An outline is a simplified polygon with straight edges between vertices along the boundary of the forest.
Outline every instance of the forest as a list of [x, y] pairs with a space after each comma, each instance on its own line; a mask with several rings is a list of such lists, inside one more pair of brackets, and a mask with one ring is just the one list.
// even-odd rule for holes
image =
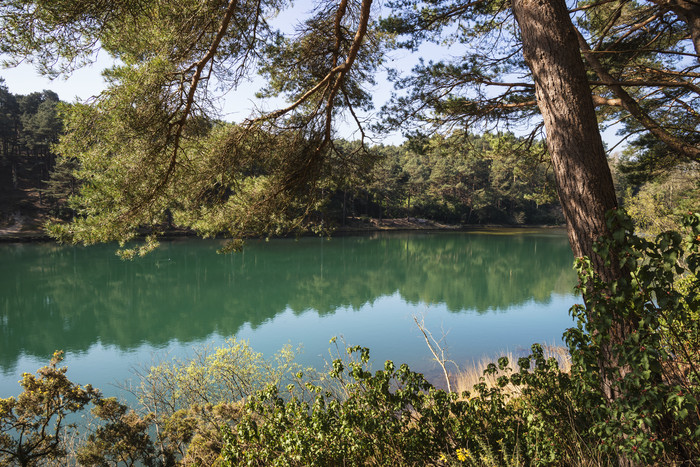
[[[27, 95], [13, 95], [0, 79], [0, 146], [2, 155], [0, 177], [0, 224], [3, 228], [10, 225], [29, 223], [29, 227], [35, 230], [46, 220], [49, 212], [57, 207], [57, 198], [52, 198], [48, 193], [52, 184], [51, 179], [56, 177], [57, 157], [51, 146], [57, 143], [63, 127], [58, 112], [59, 97], [52, 91], [37, 92]], [[59, 172], [64, 162], [58, 161]]]
[[[60, 352], [36, 375], [24, 373], [20, 397], [0, 399], [0, 462], [25, 466], [66, 459], [71, 431], [64, 417], [91, 407], [97, 423], [70, 454], [82, 465], [175, 465], [697, 465], [700, 454], [700, 216], [698, 212], [700, 5], [691, 0], [391, 0], [379, 6], [374, 0], [319, 0], [303, 15], [280, 0], [118, 0], [114, 2], [13, 0], [0, 4], [0, 47], [6, 65], [28, 62], [48, 76], [65, 76], [105, 52], [116, 60], [104, 73], [106, 90], [91, 100], [58, 106], [62, 130], [55, 146], [38, 145], [42, 116], [51, 114], [48, 99], [3, 95], [18, 109], [3, 143], [3, 171], [15, 198], [31, 184], [58, 202], [45, 228], [57, 241], [88, 245], [118, 241], [123, 257], [146, 256], [173, 225], [203, 237], [222, 236], [232, 239], [224, 251], [239, 250], [243, 237], [326, 231], [326, 225], [358, 217], [423, 217], [456, 223], [560, 223], [563, 217], [575, 262], [582, 304], [570, 308], [576, 324], [564, 333], [572, 366], [564, 369], [537, 344], [516, 364], [503, 357], [487, 366], [481, 381], [463, 393], [438, 389], [408, 367], [387, 361], [381, 370], [369, 371], [369, 348], [343, 348], [324, 374], [294, 368], [289, 350], [267, 360], [237, 341], [195, 361], [150, 368], [136, 390], [141, 404], [135, 409], [68, 380]], [[224, 123], [216, 104], [254, 75], [266, 80], [258, 95], [285, 100], [277, 109], [258, 108], [239, 124]], [[449, 47], [449, 54], [419, 61], [410, 71], [390, 69], [392, 50], [420, 51], [427, 44]], [[372, 87], [387, 67], [393, 95], [372, 120]], [[400, 147], [371, 145], [370, 133], [399, 129], [408, 139]], [[606, 149], [600, 132], [615, 127], [627, 146], [616, 153]], [[341, 120], [353, 123], [357, 141], [344, 141], [337, 135]], [[53, 167], [46, 148], [61, 156]]]
[[[456, 131], [448, 135], [414, 136], [401, 145], [375, 145], [367, 148], [362, 163], [343, 170], [343, 178], [332, 175], [320, 183], [327, 194], [324, 202], [310, 218], [332, 230], [370, 218], [422, 218], [455, 225], [559, 225], [565, 222], [557, 197], [553, 172], [544, 143], [509, 133], [487, 133], [479, 135]], [[69, 220], [75, 213], [67, 200], [79, 192], [81, 183], [74, 174], [78, 161], [72, 158], [58, 157], [55, 148], [64, 127], [60, 109], [69, 107], [54, 92], [46, 90], [26, 95], [14, 95], [0, 82], [2, 197], [0, 204], [0, 227], [10, 227], [19, 224], [26, 230], [40, 233], [44, 223], [52, 219]], [[655, 233], [678, 226], [680, 216], [700, 203], [699, 189], [700, 171], [695, 163], [672, 164], [661, 169], [649, 169], [647, 159], [640, 160], [641, 149], [632, 145], [608, 160], [615, 176], [617, 199], [631, 214], [639, 228]], [[337, 140], [334, 144], [340, 154], [353, 154], [363, 149], [358, 141]], [[232, 126], [223, 121], [211, 125]]]
[[[455, 132], [448, 137], [412, 138], [400, 146], [377, 145], [368, 148], [363, 164], [350, 173], [346, 170], [342, 179], [332, 174], [320, 183], [328, 193], [325, 202], [312, 217], [331, 228], [342, 228], [349, 219], [416, 217], [438, 221], [448, 224], [562, 224], [564, 220], [557, 203], [552, 172], [547, 163], [545, 146], [540, 142], [534, 144], [511, 133], [476, 135]], [[63, 124], [59, 108], [68, 106], [49, 90], [25, 96], [12, 94], [5, 86], [0, 86], [2, 94], [3, 131], [2, 135], [3, 199], [2, 221], [5, 226], [11, 225], [17, 216], [26, 218], [31, 228], [36, 229], [51, 217], [69, 219], [73, 212], [67, 199], [79, 191], [80, 183], [73, 174], [78, 161], [56, 156], [54, 148], [62, 134]], [[350, 154], [362, 149], [360, 143], [339, 140], [334, 142], [339, 153]], [[228, 126], [224, 121], [212, 125]]]

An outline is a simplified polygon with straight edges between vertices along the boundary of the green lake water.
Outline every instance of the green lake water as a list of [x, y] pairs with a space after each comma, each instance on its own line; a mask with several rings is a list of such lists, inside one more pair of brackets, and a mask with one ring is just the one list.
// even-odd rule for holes
[[242, 253], [217, 255], [221, 242], [189, 239], [164, 242], [156, 252], [133, 261], [122, 261], [114, 254], [115, 246], [75, 247], [46, 244], [0, 244], [0, 398], [18, 394], [21, 373], [34, 371], [48, 361], [55, 349], [65, 350], [69, 377], [80, 384], [90, 383], [111, 395], [120, 393], [115, 384], [131, 379], [133, 368], [159, 360], [186, 356], [194, 347], [220, 344], [229, 336], [247, 340], [254, 349], [270, 355], [286, 343], [303, 346], [300, 363], [321, 367], [328, 358], [329, 338], [341, 335], [348, 344], [368, 346], [377, 368], [388, 358], [434, 376], [438, 372], [412, 316], [420, 316], [436, 337], [443, 335], [452, 360], [462, 363], [508, 351], [518, 353], [535, 342], [560, 343], [563, 331], [573, 324], [567, 310], [578, 300], [572, 293], [575, 277], [569, 243], [563, 230], [411, 233], [383, 233], [327, 239], [311, 238], [249, 242]]

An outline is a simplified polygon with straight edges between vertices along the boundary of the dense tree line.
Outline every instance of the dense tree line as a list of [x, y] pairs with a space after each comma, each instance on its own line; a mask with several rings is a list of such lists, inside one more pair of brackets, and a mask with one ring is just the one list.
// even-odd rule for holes
[[[449, 136], [415, 137], [400, 145], [378, 145], [365, 149], [359, 141], [351, 142], [340, 140], [334, 142], [340, 154], [362, 153], [362, 163], [344, 167], [339, 156], [333, 171], [328, 174], [321, 183], [329, 202], [319, 206], [319, 212], [310, 215], [315, 222], [321, 219], [335, 226], [343, 226], [349, 217], [373, 217], [377, 218], [418, 217], [450, 223], [475, 224], [489, 223], [510, 224], [563, 223], [554, 190], [554, 181], [543, 144], [506, 133], [475, 135], [457, 131]], [[16, 212], [37, 216], [33, 208], [27, 209], [28, 192], [33, 194], [45, 211], [52, 215], [69, 216], [72, 212], [67, 205], [67, 198], [78, 192], [78, 183], [73, 173], [77, 166], [75, 159], [56, 156], [53, 146], [62, 134], [63, 122], [58, 110], [60, 100], [53, 91], [36, 92], [25, 96], [12, 94], [3, 84], [0, 89], [3, 120], [0, 124], [3, 151], [1, 161], [5, 203], [6, 219]], [[219, 126], [228, 127], [233, 125], [220, 122], [213, 125], [204, 123], [199, 139], [206, 139]], [[267, 168], [258, 166], [248, 175], [269, 174]]]
[[56, 206], [57, 199], [68, 194], [57, 182], [58, 178], [65, 177], [69, 187], [72, 182], [66, 168], [71, 165], [62, 160], [57, 162], [52, 146], [57, 143], [63, 130], [63, 126], [58, 107], [61, 101], [55, 92], [48, 90], [21, 95], [11, 93], [0, 77], [0, 197], [0, 222], [7, 224], [24, 222], [17, 218], [26, 217], [34, 218], [40, 215], [42, 208], [48, 210]]
[[[546, 160], [546, 150], [541, 142], [532, 142], [509, 133], [474, 135], [456, 131], [448, 136], [438, 135], [427, 138], [412, 138], [400, 146], [375, 146], [370, 151], [375, 160], [372, 169], [366, 177], [350, 179], [340, 186], [334, 198], [334, 213], [341, 208], [345, 216], [367, 216], [377, 218], [418, 217], [450, 223], [476, 224], [487, 223], [510, 224], [532, 224], [563, 223], [563, 218], [557, 202], [552, 171]], [[341, 152], [347, 145], [352, 146], [360, 143], [339, 145]]]
[[62, 131], [62, 122], [57, 111], [57, 106], [60, 101], [57, 94], [49, 90], [23, 95], [12, 94], [0, 79], [0, 138], [1, 162], [4, 167], [9, 167], [9, 171], [3, 170], [3, 182], [7, 182], [14, 187], [18, 187], [18, 174], [20, 166], [39, 167], [39, 175], [44, 178], [48, 178], [49, 171], [53, 168], [55, 156], [51, 149], [52, 145], [58, 142], [58, 138]]
[[[378, 145], [366, 148], [358, 141], [336, 140], [334, 144], [339, 155], [332, 170], [319, 185], [328, 201], [308, 216], [313, 222], [342, 228], [352, 218], [389, 218], [416, 217], [454, 224], [561, 224], [564, 220], [557, 198], [553, 171], [543, 142], [508, 132], [477, 135], [461, 131], [455, 131], [446, 135], [436, 133], [431, 137], [415, 135], [400, 145]], [[73, 158], [57, 157], [53, 149], [63, 131], [63, 121], [58, 109], [60, 100], [54, 92], [47, 90], [26, 95], [14, 95], [2, 84], [0, 90], [2, 154], [0, 175], [3, 179], [3, 216], [7, 224], [16, 213], [38, 217], [35, 204], [47, 214], [69, 218], [73, 212], [68, 206], [67, 199], [78, 192], [79, 183], [74, 175], [78, 162]], [[678, 216], [698, 205], [700, 176], [697, 163], [667, 157], [662, 163], [650, 155], [649, 148], [637, 141], [611, 160], [619, 200], [630, 212], [640, 227], [652, 233], [677, 226]], [[229, 127], [234, 125], [221, 122], [213, 124], [203, 123], [200, 138], [205, 139], [220, 126]], [[343, 155], [356, 157], [362, 163], [351, 165], [344, 163]], [[248, 175], [265, 172], [265, 167], [259, 167]]]

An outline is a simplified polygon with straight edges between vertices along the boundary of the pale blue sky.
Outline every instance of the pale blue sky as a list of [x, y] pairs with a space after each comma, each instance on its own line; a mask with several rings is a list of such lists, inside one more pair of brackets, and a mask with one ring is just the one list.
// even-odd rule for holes
[[[106, 87], [100, 72], [112, 64], [108, 55], [102, 52], [93, 66], [79, 69], [67, 77], [60, 77], [52, 80], [38, 74], [31, 64], [22, 64], [14, 68], [0, 69], [0, 77], [4, 78], [6, 87], [14, 94], [27, 94], [48, 89], [57, 93], [61, 99], [68, 102], [83, 101], [99, 94]], [[265, 102], [255, 98], [255, 94], [263, 85], [262, 78], [257, 77], [252, 81], [243, 83], [239, 88], [222, 97], [221, 110], [223, 118], [228, 121], [240, 122], [250, 115], [252, 109], [257, 106], [269, 111], [284, 105], [284, 101], [280, 99], [273, 99]], [[392, 85], [386, 78], [386, 73], [382, 72], [378, 77], [378, 85], [371, 90], [375, 103], [375, 112], [379, 112], [382, 106], [390, 97]], [[406, 73], [418, 59], [408, 52], [396, 52], [397, 59], [404, 63]], [[343, 138], [353, 139], [354, 125], [340, 123], [339, 133]], [[383, 141], [386, 145], [402, 141], [401, 135], [397, 133], [387, 136]]]
[[[9, 91], [15, 94], [23, 94], [50, 89], [57, 93], [62, 100], [70, 102], [77, 100], [83, 101], [101, 92], [105, 87], [100, 71], [111, 64], [108, 55], [102, 52], [94, 66], [75, 71], [70, 77], [51, 80], [44, 76], [38, 75], [34, 68], [26, 63], [14, 68], [0, 70], [0, 77], [4, 78]], [[253, 94], [263, 85], [261, 80], [255, 82], [245, 83], [238, 89], [224, 96], [222, 112], [225, 119], [229, 121], [242, 121], [256, 105], [262, 104]], [[377, 79], [378, 85], [372, 91], [375, 102], [375, 113], [379, 112], [382, 104], [387, 101], [391, 93], [392, 85], [386, 78], [386, 74], [382, 73]], [[398, 66], [407, 72], [420, 54], [411, 54], [407, 52], [395, 52], [395, 62], [386, 66]], [[403, 139], [398, 131], [375, 141], [387, 144], [399, 144]], [[353, 139], [354, 126], [350, 124], [341, 124], [338, 130], [341, 137]], [[603, 133], [603, 139], [611, 148], [620, 138], [613, 129]], [[269, 111], [273, 102], [269, 102], [266, 107]], [[278, 106], [282, 104], [281, 100], [277, 102]]]
[[[112, 64], [110, 57], [102, 50], [93, 66], [80, 69], [74, 72], [68, 77], [61, 77], [51, 80], [44, 76], [40, 76], [30, 64], [22, 64], [15, 68], [5, 69], [0, 68], [0, 77], [4, 78], [9, 91], [15, 94], [24, 94], [49, 89], [57, 93], [62, 100], [72, 102], [78, 100], [83, 101], [100, 93], [105, 87], [101, 71]], [[280, 99], [263, 102], [253, 95], [263, 84], [262, 78], [254, 77], [254, 81], [244, 83], [237, 89], [224, 96], [221, 101], [221, 115], [226, 121], [239, 122], [249, 116], [255, 107], [271, 110], [284, 106], [284, 102]], [[389, 68], [396, 68], [407, 74], [413, 66], [418, 63], [418, 57], [424, 57], [428, 60], [438, 60], [446, 58], [458, 51], [428, 43], [423, 45], [419, 51], [414, 53], [404, 50], [392, 51], [385, 65]], [[393, 86], [387, 79], [386, 72], [382, 71], [377, 77], [377, 86], [371, 90], [375, 106], [374, 114], [379, 114], [381, 107], [389, 99]], [[337, 130], [340, 137], [348, 139], [356, 139], [359, 135], [354, 124], [349, 122], [339, 122]], [[404, 140], [399, 131], [380, 137], [374, 136], [374, 143], [399, 144]], [[303, 17], [304, 4], [309, 5], [308, 0], [300, 0], [287, 17]], [[613, 129], [603, 133], [603, 138], [610, 148], [620, 140]], [[294, 23], [277, 18], [274, 22], [290, 32]], [[514, 130], [517, 134], [526, 134], [528, 129]], [[471, 131], [479, 133], [483, 131], [476, 128]]]

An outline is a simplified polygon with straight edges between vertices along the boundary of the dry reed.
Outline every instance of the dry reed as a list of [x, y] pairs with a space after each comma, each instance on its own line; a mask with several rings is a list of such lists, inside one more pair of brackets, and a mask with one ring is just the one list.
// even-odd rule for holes
[[[504, 374], [511, 374], [519, 371], [518, 360], [511, 351], [501, 355], [507, 357], [509, 365], [505, 371], [500, 371], [495, 374], [483, 374], [490, 363], [496, 363], [498, 358], [485, 356], [477, 361], [473, 361], [470, 365], [458, 370], [450, 375], [453, 382], [453, 389], [460, 394], [464, 391], [472, 392], [474, 385], [478, 384], [483, 381], [489, 389], [498, 386], [497, 379]], [[543, 345], [544, 355], [546, 359], [555, 358], [561, 370], [568, 373], [571, 368], [571, 359], [567, 349], [560, 346]], [[502, 388], [509, 393], [515, 395], [520, 394], [520, 389], [516, 386], [510, 383]]]

